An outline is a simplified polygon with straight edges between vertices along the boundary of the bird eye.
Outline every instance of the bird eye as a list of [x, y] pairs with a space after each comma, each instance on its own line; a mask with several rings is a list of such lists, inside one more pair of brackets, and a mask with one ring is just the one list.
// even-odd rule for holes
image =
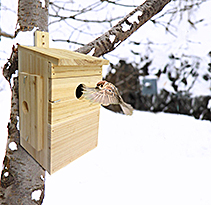
[[101, 87], [103, 87], [102, 83], [100, 86]]

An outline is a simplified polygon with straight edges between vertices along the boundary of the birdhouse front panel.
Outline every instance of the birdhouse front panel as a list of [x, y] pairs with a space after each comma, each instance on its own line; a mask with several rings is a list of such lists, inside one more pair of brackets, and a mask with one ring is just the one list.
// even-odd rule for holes
[[65, 50], [57, 49], [19, 46], [19, 87], [20, 127], [21, 145], [51, 174], [70, 163], [72, 161], [91, 150], [97, 146], [98, 138], [99, 112], [100, 105], [88, 102], [79, 95], [77, 90], [83, 84], [92, 87], [96, 86], [96, 82], [100, 81], [102, 77], [102, 65], [108, 64], [108, 61], [101, 59]]

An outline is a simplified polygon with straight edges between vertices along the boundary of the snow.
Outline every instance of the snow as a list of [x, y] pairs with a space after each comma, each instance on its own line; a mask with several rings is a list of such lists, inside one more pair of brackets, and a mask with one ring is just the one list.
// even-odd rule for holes
[[116, 37], [114, 36], [116, 35], [109, 35], [110, 42], [113, 43]]
[[13, 151], [17, 150], [17, 144], [15, 142], [11, 142], [8, 146], [9, 146], [9, 149]]
[[136, 13], [132, 16], [128, 18], [128, 21], [131, 23], [137, 22], [135, 23], [139, 24], [139, 20], [138, 20], [141, 15], [142, 17], [143, 13], [144, 12], [137, 10], [139, 11], [135, 12]]
[[180, 115], [160, 113], [156, 114], [147, 112], [137, 111], [130, 117], [114, 113], [101, 107], [99, 134], [99, 142], [98, 147], [86, 154], [52, 175], [46, 175], [46, 191], [43, 205], [53, 204], [73, 204], [75, 205], [88, 204], [96, 205], [101, 204], [146, 204], [144, 205], [159, 204], [165, 205], [174, 204], [178, 204], [182, 205], [191, 204], [204, 205], [211, 204], [210, 191], [211, 193], [211, 167], [210, 163], [211, 157], [211, 131], [210, 122], [197, 120], [191, 117]]
[[9, 175], [9, 172], [5, 172], [4, 175], [6, 177], [10, 176]]
[[32, 192], [31, 196], [32, 200], [38, 201], [40, 198], [42, 192], [40, 191], [42, 190], [36, 190]]
[[211, 98], [208, 102], [207, 108], [210, 109], [211, 109]]

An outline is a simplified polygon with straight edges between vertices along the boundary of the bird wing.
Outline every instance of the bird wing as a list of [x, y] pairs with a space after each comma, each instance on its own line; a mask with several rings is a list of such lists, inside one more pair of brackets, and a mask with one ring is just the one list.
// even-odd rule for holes
[[90, 100], [92, 102], [94, 102], [99, 103], [104, 105], [115, 104], [119, 104], [119, 100], [117, 95], [111, 90], [103, 89], [100, 90], [95, 88], [91, 88], [85, 87], [83, 90], [83, 92], [85, 99]]

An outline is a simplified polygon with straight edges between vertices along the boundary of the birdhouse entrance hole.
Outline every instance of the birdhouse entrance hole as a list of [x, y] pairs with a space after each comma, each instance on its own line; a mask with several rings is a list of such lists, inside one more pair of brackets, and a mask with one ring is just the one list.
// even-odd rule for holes
[[29, 107], [27, 102], [25, 101], [23, 101], [22, 104], [22, 109], [25, 115], [26, 114], [29, 112]]
[[80, 98], [83, 94], [83, 90], [84, 84], [79, 84], [76, 89], [75, 94], [77, 99], [81, 99]]

